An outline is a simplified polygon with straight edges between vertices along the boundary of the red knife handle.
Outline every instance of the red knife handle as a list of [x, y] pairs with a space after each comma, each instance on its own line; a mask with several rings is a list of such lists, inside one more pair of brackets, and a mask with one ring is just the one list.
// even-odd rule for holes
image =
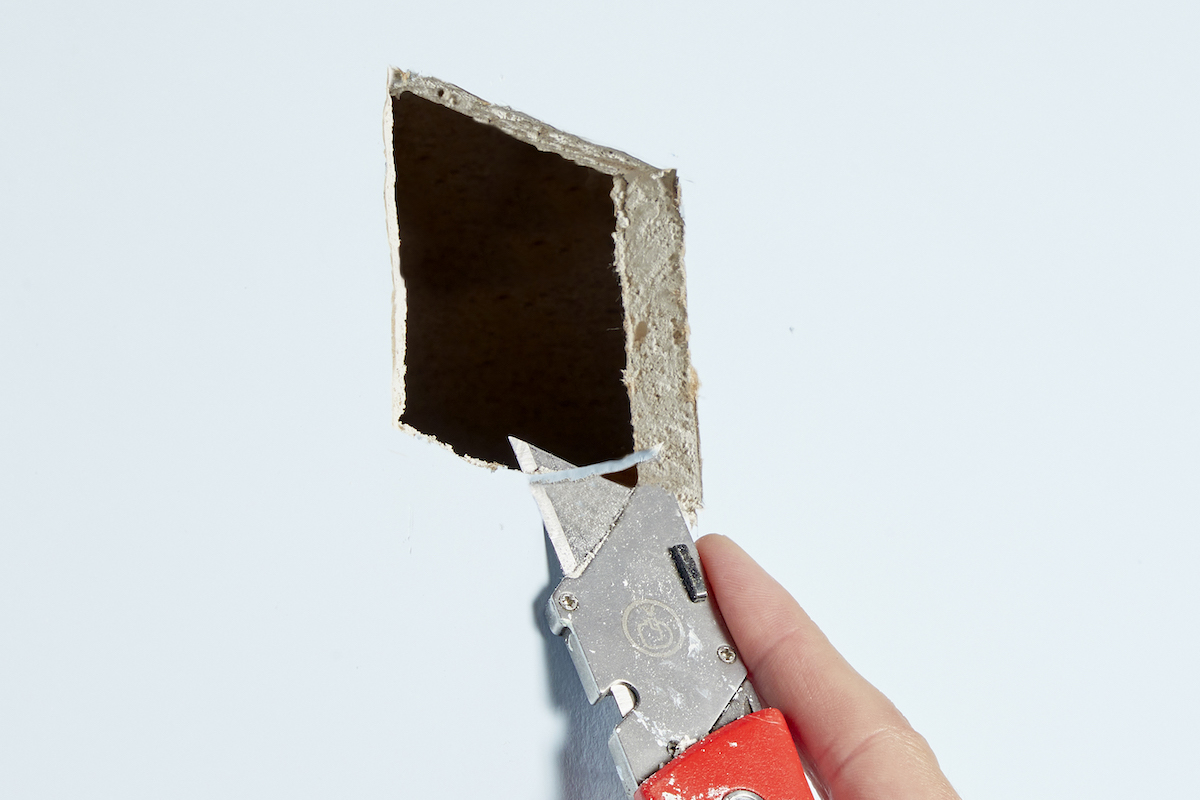
[[689, 748], [641, 784], [634, 796], [634, 800], [751, 800], [756, 795], [764, 800], [813, 800], [795, 745], [783, 715], [776, 709], [765, 709], [743, 717], [720, 728]]

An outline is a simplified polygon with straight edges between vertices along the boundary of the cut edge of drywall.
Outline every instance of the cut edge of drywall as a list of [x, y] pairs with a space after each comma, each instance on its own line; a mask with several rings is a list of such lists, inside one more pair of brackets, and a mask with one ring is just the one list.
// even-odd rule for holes
[[702, 501], [701, 463], [696, 398], [699, 382], [689, 356], [683, 230], [676, 171], [656, 168], [618, 150], [604, 147], [557, 129], [513, 109], [488, 102], [450, 83], [391, 67], [384, 116], [384, 136], [387, 165], [385, 191], [388, 236], [393, 280], [392, 311], [392, 425], [397, 429], [435, 443], [469, 462], [493, 470], [504, 466], [457, 452], [445, 443], [404, 423], [406, 298], [400, 260], [400, 233], [397, 220], [392, 101], [405, 91], [447, 107], [538, 148], [613, 177], [612, 196], [615, 208], [614, 263], [622, 289], [627, 366], [622, 377], [629, 397], [635, 450], [661, 447], [660, 458], [639, 464], [638, 482], [659, 485], [675, 494], [689, 520], [694, 523]]
[[392, 303], [391, 331], [392, 347], [392, 409], [391, 418], [393, 426], [408, 433], [419, 433], [400, 422], [405, 404], [405, 327], [407, 315], [406, 297], [400, 266], [400, 241], [396, 200], [396, 173], [393, 149], [394, 134], [393, 95], [390, 89], [395, 72], [394, 68], [389, 75], [389, 89], [384, 111], [384, 139], [386, 158], [385, 197], [386, 221], [393, 287], [391, 299]]
[[625, 312], [627, 365], [624, 377], [630, 399], [636, 451], [662, 445], [661, 458], [639, 465], [639, 480], [671, 488], [691, 517], [702, 504], [702, 489], [696, 398], [699, 383], [690, 358], [686, 303], [686, 279], [683, 263], [683, 223], [679, 208], [678, 184], [674, 170], [627, 174], [614, 179], [613, 199], [617, 210], [616, 265], [622, 284]]

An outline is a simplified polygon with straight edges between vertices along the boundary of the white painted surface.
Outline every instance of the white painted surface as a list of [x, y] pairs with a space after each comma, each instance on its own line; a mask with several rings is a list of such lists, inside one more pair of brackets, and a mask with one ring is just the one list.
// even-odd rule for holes
[[[582, 715], [568, 660], [545, 640], [536, 607], [549, 582], [538, 518], [518, 476], [476, 469], [389, 429], [389, 270], [383, 217], [381, 117], [386, 66], [410, 66], [682, 174], [707, 503], [700, 528], [734, 534], [799, 596], [855, 665], [891, 695], [932, 743], [964, 797], [1186, 796], [1197, 749], [1200, 486], [1200, 269], [1200, 66], [1195, 5], [1180, 3], [855, 6], [684, 4], [446, 4], [208, 5], [46, 4], [7, 10], [0, 31], [0, 412], [0, 796], [16, 798], [251, 798], [472, 796], [606, 798], [602, 721]], [[598, 748], [588, 756], [560, 755], [572, 731]]]

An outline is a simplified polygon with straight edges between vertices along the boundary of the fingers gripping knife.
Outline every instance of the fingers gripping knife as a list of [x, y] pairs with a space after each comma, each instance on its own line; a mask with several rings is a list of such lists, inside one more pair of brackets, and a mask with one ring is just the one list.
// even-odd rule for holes
[[610, 739], [610, 749], [627, 792], [637, 800], [812, 800], [785, 718], [776, 710], [762, 708], [707, 588], [690, 533], [674, 496], [658, 486], [623, 487], [603, 476], [603, 467], [581, 469], [520, 440], [510, 439], [522, 471], [530, 475], [531, 488], [565, 576], [548, 600], [547, 615], [551, 630], [563, 636], [591, 704], [611, 693], [622, 716]]

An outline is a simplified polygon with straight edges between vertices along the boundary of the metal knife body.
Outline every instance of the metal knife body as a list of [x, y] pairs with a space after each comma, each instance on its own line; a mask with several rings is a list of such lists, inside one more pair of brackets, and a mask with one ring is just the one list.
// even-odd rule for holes
[[776, 709], [763, 709], [708, 589], [689, 528], [674, 496], [658, 486], [625, 487], [604, 476], [602, 469], [586, 471], [518, 439], [510, 439], [522, 471], [529, 475], [531, 488], [564, 575], [548, 601], [547, 619], [552, 631], [563, 636], [591, 704], [611, 694], [622, 716], [608, 744], [627, 793], [636, 800], [809, 800], [811, 793], [785, 720]]

